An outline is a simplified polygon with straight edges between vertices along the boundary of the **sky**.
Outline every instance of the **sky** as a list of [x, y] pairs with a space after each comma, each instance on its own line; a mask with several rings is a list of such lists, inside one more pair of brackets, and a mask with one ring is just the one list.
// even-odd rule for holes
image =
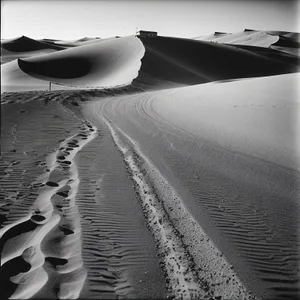
[[49, 38], [70, 40], [85, 37], [100, 37], [123, 36], [135, 34], [136, 29], [157, 31], [161, 36], [194, 37], [212, 33], [216, 31], [229, 32], [236, 32], [244, 29], [277, 30], [300, 32], [300, 1], [296, 0], [202, 0], [195, 1], [183, 0], [162, 0], [158, 1], [148, 0], [111, 0], [107, 1], [103, 0], [62, 0], [58, 1], [48, 0], [3, 0], [1, 4], [1, 39], [18, 37], [23, 35], [33, 38]]

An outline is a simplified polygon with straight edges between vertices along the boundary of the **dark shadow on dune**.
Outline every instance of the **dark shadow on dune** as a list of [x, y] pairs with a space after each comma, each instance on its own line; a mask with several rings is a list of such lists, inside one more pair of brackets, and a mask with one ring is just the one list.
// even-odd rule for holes
[[[189, 39], [158, 36], [154, 38], [148, 37], [139, 37], [145, 48], [145, 53], [141, 60], [141, 66], [137, 77], [127, 86], [106, 89], [99, 92], [103, 97], [106, 93], [110, 96], [118, 94], [125, 94], [151, 90], [165, 89], [188, 85], [193, 85], [215, 81], [228, 80], [244, 78], [276, 75], [296, 72], [300, 70], [298, 57], [268, 48], [249, 46], [223, 44]], [[49, 55], [49, 58], [39, 57], [32, 59], [18, 59], [18, 63], [21, 70], [35, 78], [53, 81], [60, 85], [76, 87], [76, 80], [72, 85], [72, 79], [82, 78], [92, 72], [95, 67], [95, 59], [80, 53], [70, 56], [66, 55]], [[59, 83], [59, 79], [69, 79], [66, 83]], [[101, 69], [106, 67], [105, 64], [96, 66]]]
[[165, 80], [185, 84], [196, 84], [219, 80], [266, 76], [297, 72], [300, 68], [285, 61], [264, 56], [258, 54], [241, 48], [215, 43], [188, 39], [168, 37], [158, 37], [154, 38], [144, 37], [139, 37], [147, 50], [142, 60], [142, 66], [140, 70], [139, 76], [145, 74], [156, 79]]
[[16, 225], [17, 226], [14, 226], [5, 232], [2, 236], [0, 240], [0, 257], [1, 259], [2, 255], [3, 248], [6, 242], [10, 239], [18, 236], [25, 233], [35, 230], [39, 225], [35, 223], [30, 219], [26, 221]]
[[54, 60], [30, 61], [25, 61], [18, 58], [18, 63], [21, 70], [27, 74], [32, 75], [39, 74], [39, 76], [53, 77], [59, 79], [73, 79], [77, 78], [82, 77], [89, 73], [92, 67], [92, 63], [88, 60], [81, 57], [67, 57], [61, 58], [59, 57]]
[[59, 265], [64, 265], [69, 262], [68, 261], [68, 260], [63, 258], [51, 257], [47, 257], [46, 256], [45, 261], [47, 261], [54, 267], [61, 266]]
[[297, 72], [297, 70], [300, 66], [300, 58], [297, 56], [279, 51], [271, 48], [259, 47], [258, 46], [242, 45], [235, 44], [235, 45], [226, 44], [226, 45], [240, 49], [246, 50], [255, 54], [256, 54], [281, 62], [288, 64], [290, 64], [292, 68], [295, 67], [295, 72]]
[[288, 37], [283, 36], [279, 36], [279, 40], [275, 43], [272, 45], [277, 46], [286, 47], [300, 49], [300, 45], [299, 41], [296, 40]]
[[266, 31], [268, 34], [282, 36], [295, 40], [299, 42], [300, 40], [300, 33], [296, 32], [280, 31], [276, 30], [278, 31]]
[[27, 272], [31, 269], [31, 265], [25, 261], [24, 260], [21, 256], [19, 256], [5, 263], [0, 269], [0, 282], [1, 292], [0, 290], [1, 299], [8, 299], [15, 291], [18, 285], [18, 284], [13, 283], [9, 278], [17, 275], [22, 272]]

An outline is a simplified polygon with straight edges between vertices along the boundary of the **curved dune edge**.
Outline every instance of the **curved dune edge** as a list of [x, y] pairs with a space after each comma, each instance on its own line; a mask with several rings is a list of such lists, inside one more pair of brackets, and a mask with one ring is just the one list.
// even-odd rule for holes
[[[69, 88], [84, 89], [91, 89], [120, 88], [125, 86], [134, 87], [144, 90], [171, 88], [177, 86], [198, 84], [221, 80], [266, 76], [297, 72], [300, 64], [297, 54], [299, 50], [299, 42], [288, 35], [278, 35], [264, 31], [252, 30], [246, 30], [241, 32], [230, 34], [216, 32], [212, 36], [193, 39], [186, 39], [171, 37], [160, 37], [153, 38], [130, 36], [121, 38], [99, 39], [92, 39], [73, 41], [74, 45], [64, 50], [42, 55], [44, 50], [35, 53], [31, 52], [21, 52], [17, 54], [3, 56], [4, 68], [2, 69], [3, 85], [3, 91], [49, 89], [49, 82], [56, 84], [53, 89]], [[10, 60], [18, 57], [18, 61], [8, 62]]]
[[[107, 117], [103, 116], [103, 120], [110, 130], [113, 141], [122, 154], [125, 163], [132, 177], [149, 229], [156, 240], [158, 253], [162, 261], [162, 267], [165, 273], [167, 286], [171, 296], [177, 299], [211, 299], [211, 297], [220, 297], [226, 299], [258, 299], [247, 290], [232, 269], [230, 265], [201, 228], [185, 209], [181, 201], [156, 168], [147, 159], [134, 141], [119, 128], [113, 126]], [[184, 222], [184, 228], [174, 227], [174, 218], [179, 223]], [[194, 239], [201, 241], [200, 247], [193, 247]], [[122, 138], [128, 140], [129, 144], [124, 142]], [[185, 238], [182, 237], [182, 230], [184, 230]], [[146, 179], [145, 172], [148, 174]]]
[[264, 47], [269, 47], [273, 44], [274, 44], [279, 41], [279, 36], [274, 35], [270, 35], [267, 33], [263, 31], [244, 31], [236, 33], [235, 33], [224, 36], [219, 36], [216, 38], [211, 40], [220, 43], [237, 44], [248, 45]]
[[263, 47], [270, 47], [271, 45], [282, 44], [287, 46], [291, 45], [299, 47], [299, 37], [300, 39], [299, 33], [279, 31], [268, 31], [258, 30], [246, 29], [239, 32], [228, 33], [220, 32], [215, 32], [212, 34], [195, 37], [194, 39], [206, 41], [235, 44], [246, 45], [258, 46]]
[[128, 85], [137, 77], [141, 64], [141, 58], [143, 57], [145, 50], [143, 45], [137, 37], [129, 36], [129, 37], [107, 40], [96, 43], [89, 44], [34, 58], [22, 59], [18, 59], [19, 66], [22, 71], [35, 78], [48, 81], [58, 84], [92, 88], [104, 88]]
[[25, 73], [19, 68], [17, 60], [15, 60], [1, 65], [1, 92], [19, 91], [36, 90], [47, 90], [49, 86], [49, 83], [43, 80], [35, 78]]
[[[83, 287], [87, 274], [82, 262], [81, 251], [81, 229], [79, 212], [75, 202], [79, 181], [76, 164], [74, 160], [76, 153], [96, 136], [98, 130], [85, 120], [81, 127], [81, 131], [61, 142], [57, 151], [49, 156], [46, 160], [48, 168], [46, 173], [39, 176], [34, 183], [40, 186], [38, 195], [29, 215], [11, 224], [4, 224], [0, 231], [1, 273], [1, 284], [7, 284], [8, 288], [5, 297], [12, 299], [28, 299], [37, 293], [48, 281], [47, 266], [44, 261], [53, 265], [59, 283], [58, 298], [63, 299], [69, 298], [74, 299], [78, 298]], [[61, 243], [56, 243], [58, 238]], [[43, 251], [40, 249], [43, 244]]]

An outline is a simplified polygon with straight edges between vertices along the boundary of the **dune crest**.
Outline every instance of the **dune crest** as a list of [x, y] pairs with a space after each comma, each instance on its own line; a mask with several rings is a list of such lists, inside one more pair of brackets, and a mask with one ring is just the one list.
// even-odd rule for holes
[[[140, 90], [171, 88], [177, 86], [192, 85], [214, 81], [291, 73], [299, 71], [300, 61], [298, 56], [299, 48], [298, 34], [281, 32], [246, 29], [240, 32], [234, 33], [216, 32], [208, 36], [204, 36], [193, 39], [160, 36], [153, 38], [141, 36], [132, 36], [102, 39], [98, 38], [86, 38], [70, 41], [64, 41], [44, 39], [37, 41], [24, 37], [2, 43], [2, 65], [3, 91], [47, 89], [50, 82], [65, 87], [80, 89], [96, 89], [118, 88], [129, 85]], [[10, 52], [11, 48], [18, 48], [18, 52]], [[18, 57], [18, 61], [10, 61]], [[61, 89], [58, 85], [53, 89]]]
[[144, 48], [139, 39], [133, 36], [122, 38], [103, 41], [100, 43], [93, 43], [47, 55], [35, 58], [23, 59], [18, 60], [19, 67], [22, 71], [35, 78], [61, 84], [82, 87], [100, 88], [120, 86], [130, 84], [134, 78], [138, 76], [138, 73], [141, 63], [140, 61], [144, 53]]
[[58, 45], [49, 44], [42, 41], [38, 41], [25, 36], [21, 36], [21, 37], [14, 39], [7, 40], [1, 41], [1, 48], [11, 52], [26, 52], [40, 50], [45, 49], [62, 50], [63, 48]]

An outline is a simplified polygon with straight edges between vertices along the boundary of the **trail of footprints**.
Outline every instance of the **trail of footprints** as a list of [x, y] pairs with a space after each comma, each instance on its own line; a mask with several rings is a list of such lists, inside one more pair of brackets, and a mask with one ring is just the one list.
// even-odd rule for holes
[[80, 127], [80, 132], [61, 142], [57, 151], [49, 155], [46, 161], [47, 168], [45, 173], [38, 177], [34, 183], [39, 187], [38, 195], [28, 215], [17, 220], [9, 225], [4, 223], [0, 231], [0, 250], [1, 256], [0, 285], [6, 289], [0, 293], [4, 298], [17, 299], [25, 299], [31, 297], [40, 291], [50, 278], [54, 280], [57, 290], [57, 298], [62, 299], [69, 298], [73, 299], [78, 298], [83, 287], [87, 274], [82, 262], [81, 249], [81, 229], [79, 211], [75, 202], [79, 181], [77, 167], [74, 158], [78, 151], [95, 137], [98, 129], [85, 120]]

